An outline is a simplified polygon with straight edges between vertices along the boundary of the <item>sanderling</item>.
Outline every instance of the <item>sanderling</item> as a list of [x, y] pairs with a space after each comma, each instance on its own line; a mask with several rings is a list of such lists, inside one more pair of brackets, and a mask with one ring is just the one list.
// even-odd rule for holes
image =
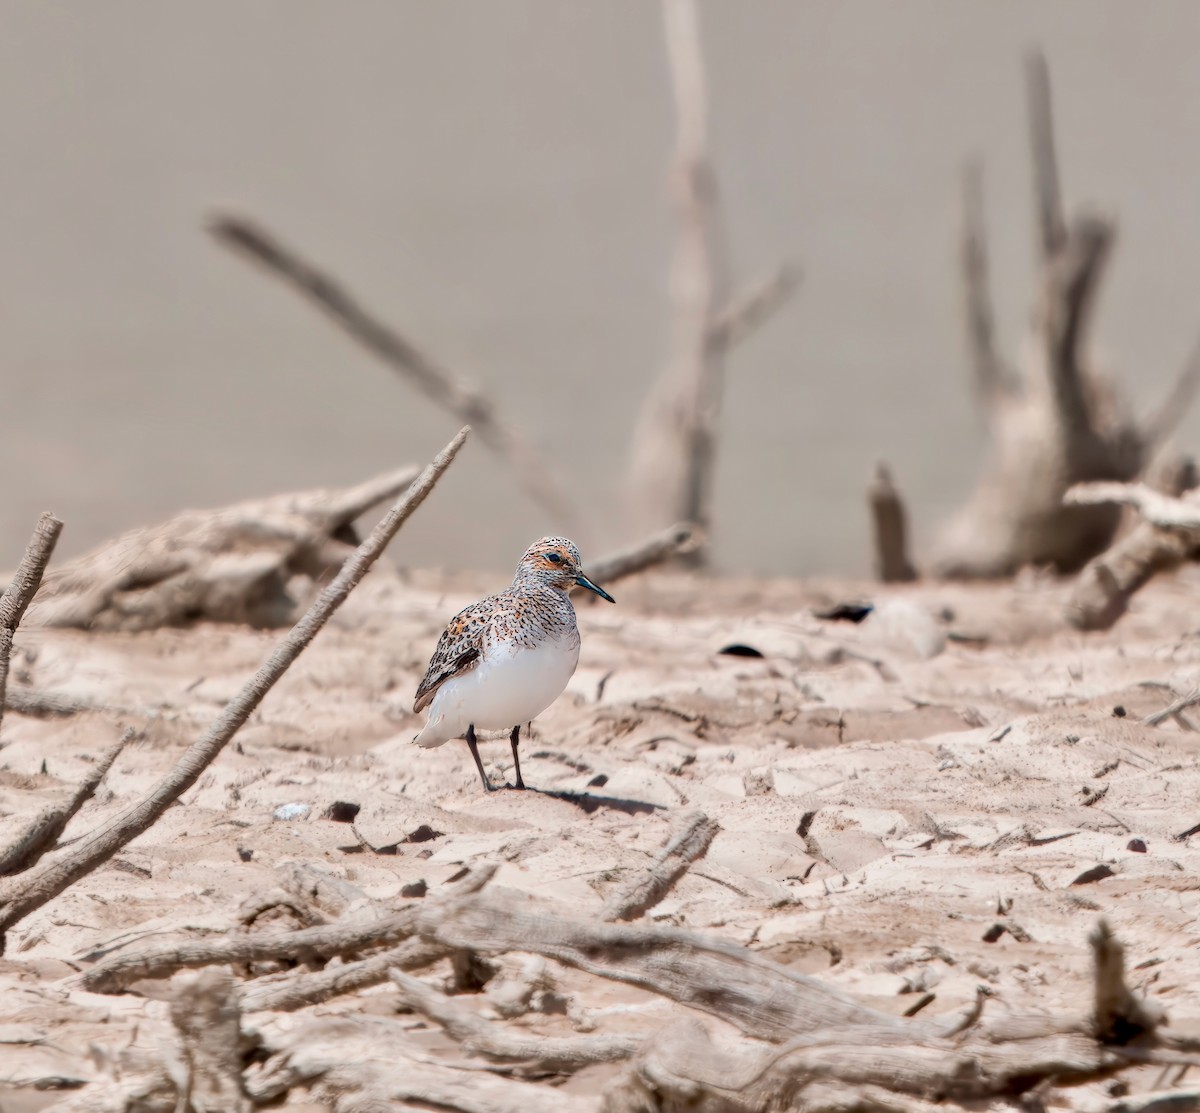
[[532, 544], [520, 560], [511, 587], [459, 611], [444, 630], [415, 697], [414, 712], [430, 707], [429, 721], [413, 742], [431, 749], [457, 737], [465, 737], [486, 790], [492, 791], [477, 749], [476, 730], [509, 730], [515, 769], [515, 788], [524, 789], [518, 754], [520, 726], [538, 716], [560, 695], [577, 667], [581, 640], [569, 591], [578, 584], [612, 603], [613, 598], [584, 575], [577, 546], [565, 537], [546, 537]]

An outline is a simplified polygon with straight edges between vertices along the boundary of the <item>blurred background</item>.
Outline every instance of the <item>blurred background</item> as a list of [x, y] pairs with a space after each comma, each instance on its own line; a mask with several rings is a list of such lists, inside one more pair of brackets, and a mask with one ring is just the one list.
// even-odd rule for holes
[[[436, 452], [458, 425], [286, 289], [212, 242], [202, 225], [216, 208], [248, 214], [339, 277], [363, 302], [459, 373], [480, 383], [540, 447], [592, 517], [584, 555], [628, 538], [621, 499], [634, 420], [667, 351], [673, 222], [665, 182], [675, 130], [659, 5], [646, 0], [344, 0], [4, 2], [0, 2], [0, 361], [4, 386], [0, 418], [0, 566], [14, 567], [40, 510], [64, 518], [63, 557], [177, 510], [313, 486], [345, 484]], [[1200, 330], [1200, 6], [1192, 0], [1141, 5], [1093, 0], [869, 0], [702, 2], [713, 145], [737, 280], [750, 282], [790, 259], [804, 272], [800, 290], [729, 358], [716, 501], [715, 565], [726, 572], [865, 574], [871, 562], [863, 490], [877, 458], [887, 458], [909, 501], [916, 551], [970, 488], [985, 442], [973, 406], [962, 320], [958, 256], [961, 166], [973, 154], [983, 158], [998, 341], [1015, 358], [1034, 297], [1033, 221], [1021, 51], [1040, 43], [1050, 61], [1063, 189], [1069, 205], [1093, 199], [1119, 216], [1119, 237], [1092, 334], [1135, 403], [1148, 408], [1177, 373]], [[557, 527], [476, 440], [392, 549], [397, 561], [508, 571], [530, 540]], [[1194, 447], [1200, 409], [1178, 435]]]

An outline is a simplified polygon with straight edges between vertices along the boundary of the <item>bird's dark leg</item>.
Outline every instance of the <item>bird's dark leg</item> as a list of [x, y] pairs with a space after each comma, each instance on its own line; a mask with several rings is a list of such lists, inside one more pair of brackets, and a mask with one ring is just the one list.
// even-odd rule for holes
[[474, 727], [473, 724], [468, 726], [466, 734], [466, 740], [486, 791], [493, 791], [493, 787], [487, 777], [478, 750]]
[[521, 773], [518, 752], [518, 748], [520, 729], [520, 724], [513, 727], [510, 737], [512, 751], [515, 769], [516, 788], [521, 790], [525, 788]]

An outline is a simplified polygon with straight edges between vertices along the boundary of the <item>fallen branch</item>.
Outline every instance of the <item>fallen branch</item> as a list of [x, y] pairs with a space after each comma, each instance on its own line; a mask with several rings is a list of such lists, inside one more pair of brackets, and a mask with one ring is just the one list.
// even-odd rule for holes
[[645, 570], [689, 552], [701, 541], [697, 528], [685, 523], [680, 523], [652, 536], [632, 547], [607, 556], [589, 564], [587, 570], [589, 575], [602, 585], [609, 584]]
[[[162, 943], [111, 956], [85, 972], [81, 980], [84, 989], [99, 993], [118, 993], [133, 982], [148, 978], [161, 978], [183, 968], [305, 958], [326, 958], [381, 946], [390, 946], [409, 939], [418, 932], [418, 912], [452, 906], [448, 903], [478, 892], [493, 877], [496, 866], [477, 867], [443, 897], [447, 905], [435, 900], [427, 910], [411, 905], [390, 916], [361, 922], [332, 924], [286, 932], [264, 932], [219, 939], [180, 943]], [[283, 991], [282, 983], [263, 988], [263, 997], [245, 1005], [246, 1010], [267, 1008], [260, 1001], [270, 999], [270, 993]], [[321, 981], [308, 983], [310, 987], [322, 985]], [[386, 968], [378, 979], [386, 979]]]
[[298, 616], [298, 605], [288, 589], [298, 574], [320, 582], [343, 564], [359, 542], [353, 528], [359, 516], [407, 490], [419, 471], [411, 466], [385, 473], [353, 487], [292, 492], [211, 510], [186, 510], [155, 526], [130, 531], [50, 573], [28, 619], [31, 623], [92, 629], [140, 630], [205, 621], [228, 622], [264, 627], [291, 626]]
[[248, 1113], [250, 1104], [242, 1085], [240, 1017], [232, 974], [226, 969], [210, 968], [199, 972], [182, 974], [173, 980], [170, 1016], [180, 1036], [181, 1054], [188, 1073], [186, 1089], [179, 1107], [193, 1113]]
[[[1114, 504], [1135, 507], [1147, 522], [1161, 529], [1184, 531], [1200, 530], [1200, 498], [1178, 498], [1163, 494], [1142, 483], [1091, 482], [1073, 485], [1064, 496], [1064, 504], [1072, 506]], [[1195, 540], [1200, 543], [1200, 536]]]
[[1174, 718], [1189, 708], [1200, 703], [1200, 687], [1194, 687], [1186, 693], [1161, 710], [1145, 717], [1143, 721], [1147, 726], [1158, 726], [1169, 718]]
[[624, 1060], [634, 1055], [643, 1041], [638, 1037], [612, 1035], [564, 1037], [547, 1037], [514, 1033], [481, 1017], [471, 1009], [447, 997], [424, 982], [398, 970], [394, 970], [389, 974], [404, 1004], [434, 1021], [463, 1046], [464, 1051], [498, 1061], [521, 1063], [526, 1074], [568, 1073], [591, 1064]]
[[120, 740], [101, 755], [67, 801], [51, 805], [41, 811], [7, 848], [0, 852], [0, 877], [21, 873], [35, 865], [57, 840], [71, 819], [94, 794], [101, 781], [133, 735], [133, 729], [126, 729]]
[[355, 588], [413, 511], [421, 504], [454, 459], [470, 429], [462, 429], [397, 502], [343, 566], [335, 579], [324, 589], [303, 618], [278, 645], [269, 658], [208, 729], [181, 757], [172, 770], [140, 801], [103, 828], [84, 838], [79, 844], [31, 870], [0, 885], [0, 932], [4, 932], [69, 887], [150, 827], [196, 781], [255, 710], [275, 684]]
[[640, 876], [629, 886], [612, 894], [606, 902], [601, 918], [606, 921], [629, 921], [638, 919], [660, 902], [694, 862], [704, 857], [712, 841], [720, 829], [717, 823], [701, 813], [697, 812], [682, 817], [677, 831], [644, 876]]
[[934, 1031], [925, 1025], [872, 1010], [814, 978], [796, 973], [736, 944], [678, 929], [583, 922], [563, 918], [522, 898], [494, 893], [484, 894], [442, 914], [419, 915], [421, 938], [486, 954], [514, 951], [541, 955], [603, 978], [633, 984], [719, 1017], [753, 1036], [780, 1041], [827, 1026], [858, 1025], [865, 1039], [890, 1033]]
[[39, 520], [21, 561], [8, 588], [0, 599], [0, 723], [5, 707], [10, 658], [15, 632], [30, 603], [37, 592], [63, 526], [62, 522], [49, 513], [44, 513]]
[[262, 265], [327, 314], [343, 330], [393, 370], [416, 385], [419, 390], [458, 419], [472, 426], [484, 444], [511, 464], [523, 486], [537, 502], [567, 526], [577, 521], [571, 504], [557, 482], [555, 470], [538, 456], [525, 438], [499, 416], [492, 401], [360, 305], [338, 280], [284, 245], [281, 241], [247, 218], [224, 214], [213, 217], [207, 229], [219, 243], [235, 250]]

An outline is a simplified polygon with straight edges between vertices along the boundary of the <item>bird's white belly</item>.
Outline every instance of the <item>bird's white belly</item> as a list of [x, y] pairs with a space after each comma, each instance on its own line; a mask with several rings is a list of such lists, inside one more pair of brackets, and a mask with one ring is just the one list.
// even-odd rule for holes
[[475, 668], [446, 682], [438, 692], [431, 706], [430, 722], [440, 719], [456, 736], [472, 724], [479, 730], [507, 730], [536, 718], [562, 693], [575, 670], [579, 655], [579, 639], [548, 640], [528, 648], [491, 647]]

